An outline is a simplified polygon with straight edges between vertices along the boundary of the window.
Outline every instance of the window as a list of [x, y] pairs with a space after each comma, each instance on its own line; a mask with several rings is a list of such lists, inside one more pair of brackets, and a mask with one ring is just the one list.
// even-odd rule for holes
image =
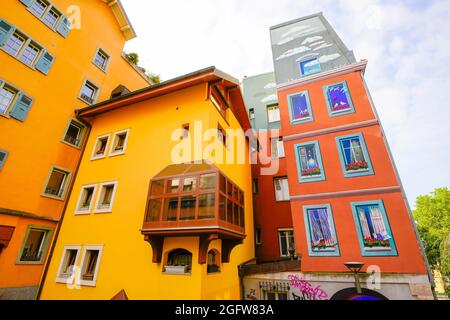
[[8, 152], [4, 150], [1, 150], [0, 148], [0, 169], [1, 171], [5, 163], [8, 156]]
[[115, 132], [111, 147], [110, 154], [108, 155], [112, 156], [121, 155], [125, 153], [126, 149], [130, 130], [128, 129], [129, 130], [124, 130], [116, 133]]
[[254, 108], [250, 108], [249, 111], [249, 118], [250, 120], [254, 120], [255, 118], [255, 113]]
[[259, 181], [256, 177], [255, 179], [254, 177], [252, 185], [253, 193], [256, 194], [259, 192]]
[[74, 120], [71, 120], [67, 128], [64, 136], [63, 141], [71, 145], [76, 147], [80, 147], [82, 142], [85, 130], [85, 126], [79, 122]]
[[103, 247], [101, 246], [85, 246], [81, 262], [80, 279], [80, 284], [87, 286], [95, 286], [96, 284], [98, 273]]
[[296, 157], [300, 183], [306, 182], [321, 181], [325, 180], [325, 176], [320, 153], [319, 143], [315, 141], [311, 142], [300, 144], [295, 145]]
[[309, 59], [303, 60], [299, 62], [300, 71], [302, 76], [305, 76], [316, 73], [321, 72], [321, 66], [318, 58], [316, 57], [310, 57]]
[[218, 134], [217, 138], [222, 142], [225, 147], [227, 146], [227, 135], [225, 130], [218, 124], [217, 134]]
[[110, 57], [104, 50], [100, 49], [98, 49], [94, 58], [93, 63], [102, 70], [105, 72], [109, 64]]
[[330, 205], [316, 205], [314, 206], [303, 206], [305, 226], [307, 230], [308, 251], [310, 256], [340, 256], [337, 238], [335, 230], [331, 207]]
[[280, 252], [280, 256], [283, 257], [290, 257], [291, 255], [290, 251], [294, 250], [294, 255], [295, 253], [295, 245], [293, 229], [280, 229], [278, 232], [279, 238]]
[[29, 226], [24, 238], [24, 242], [23, 242], [17, 262], [19, 264], [41, 264], [44, 262], [48, 247], [49, 246], [53, 230], [52, 228], [32, 226]]
[[57, 276], [56, 282], [69, 284], [73, 283], [75, 275], [75, 268], [81, 248], [81, 246], [65, 246], [63, 254], [60, 264]]
[[42, 17], [48, 6], [49, 5], [45, 2], [41, 0], [35, 0], [30, 7], [30, 11], [39, 18]]
[[220, 271], [220, 253], [216, 250], [209, 250], [207, 257], [207, 272], [208, 274], [221, 272]]
[[48, 178], [45, 189], [43, 194], [48, 197], [58, 198], [59, 199], [63, 199], [65, 195], [66, 190], [68, 186], [70, 175], [69, 171], [68, 171], [54, 167], [52, 167], [51, 172]]
[[396, 248], [385, 210], [383, 202], [379, 200], [374, 201], [356, 202], [351, 204], [355, 223], [358, 235], [360, 245], [363, 256], [396, 256], [397, 252]]
[[308, 122], [313, 121], [313, 115], [309, 99], [309, 95], [307, 91], [304, 91], [288, 96], [288, 103], [289, 107], [290, 117], [291, 124], [295, 124]]
[[364, 139], [362, 134], [357, 134], [353, 135], [350, 135], [338, 137], [336, 138], [339, 155], [345, 177], [353, 177], [360, 176], [373, 175], [374, 173], [367, 149], [365, 145]]
[[41, 52], [42, 48], [40, 47], [36, 44], [32, 42], [30, 42], [25, 48], [22, 53], [20, 57], [20, 60], [26, 64], [30, 66], [33, 66], [39, 53]]
[[89, 104], [93, 104], [95, 101], [97, 97], [98, 91], [98, 87], [91, 82], [87, 80], [86, 80], [83, 85], [80, 93], [80, 97], [79, 98], [83, 101]]
[[61, 15], [55, 8], [51, 8], [51, 9], [47, 11], [43, 18], [44, 23], [45, 23], [52, 29], [56, 27], [56, 24]]
[[181, 139], [187, 139], [189, 136], [189, 132], [190, 126], [189, 124], [185, 124], [183, 125], [182, 126], [182, 134]]
[[215, 193], [208, 193], [210, 194], [206, 194], [200, 195], [198, 197], [199, 202], [198, 200], [199, 205], [198, 212], [198, 219], [211, 219], [215, 218]]
[[275, 159], [276, 158], [281, 158], [285, 157], [284, 147], [283, 138], [281, 137], [277, 137], [275, 138], [271, 138], [271, 157]]
[[262, 239], [261, 228], [256, 228], [255, 231], [255, 241], [256, 245], [261, 245], [262, 243]]
[[88, 214], [90, 213], [92, 209], [93, 199], [97, 189], [97, 185], [86, 185], [88, 186], [83, 186], [79, 196], [79, 199], [77, 205], [76, 214]]
[[105, 157], [106, 156], [106, 152], [109, 142], [110, 135], [105, 135], [97, 138], [96, 144], [95, 144], [92, 156], [91, 155], [91, 160], [100, 159]]
[[164, 267], [163, 273], [171, 274], [190, 274], [192, 267], [192, 255], [189, 251], [182, 249], [175, 249], [168, 254], [167, 263]]
[[0, 88], [0, 114], [7, 114], [8, 111], [12, 105], [16, 96], [18, 95], [18, 90], [14, 89], [14, 88], [7, 85], [4, 85], [4, 86]]
[[289, 201], [290, 199], [289, 190], [288, 179], [285, 177], [281, 178], [275, 178], [274, 181], [275, 197], [276, 201]]
[[4, 49], [10, 54], [16, 57], [18, 53], [21, 49], [25, 42], [26, 42], [27, 38], [19, 33], [18, 31], [15, 31], [12, 35], [6, 42], [4, 46]]
[[355, 111], [350, 94], [348, 88], [346, 81], [330, 85], [324, 87], [324, 93], [326, 98], [328, 109], [330, 116], [342, 115], [352, 113]]
[[100, 186], [100, 191], [95, 208], [94, 213], [108, 213], [112, 212], [113, 205], [117, 188], [117, 181], [113, 182], [109, 182], [103, 183]]
[[268, 120], [269, 123], [278, 122], [280, 121], [280, 112], [278, 104], [267, 106]]

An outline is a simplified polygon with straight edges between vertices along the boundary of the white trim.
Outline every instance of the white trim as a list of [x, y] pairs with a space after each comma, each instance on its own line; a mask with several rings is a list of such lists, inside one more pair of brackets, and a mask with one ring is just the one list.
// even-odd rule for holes
[[[79, 282], [78, 282], [80, 285], [89, 286], [95, 287], [98, 275], [99, 265], [100, 265], [103, 249], [103, 245], [85, 245], [83, 249], [83, 253], [80, 265], [80, 271], [78, 277]], [[87, 251], [89, 250], [98, 250], [99, 252], [95, 268], [93, 280], [82, 280], [82, 275]]]
[[[109, 152], [108, 156], [110, 157], [117, 156], [125, 154], [129, 137], [130, 133], [130, 129], [124, 129], [126, 130], [119, 131], [114, 133], [113, 136], [112, 141]], [[114, 145], [115, 147], [116, 139], [118, 139], [119, 134], [120, 135], [124, 133], [126, 133], [126, 137], [123, 145], [123, 149], [119, 151], [113, 151]]]
[[[111, 213], [113, 208], [115, 198], [117, 190], [118, 185], [118, 181], [117, 180], [115, 181], [104, 182], [99, 185], [99, 194], [98, 192], [96, 203], [95, 201], [94, 213]], [[104, 187], [109, 185], [114, 185], [113, 190], [112, 192], [110, 206], [107, 208], [99, 208], [99, 205], [101, 200], [103, 188]]]
[[77, 254], [75, 259], [74, 266], [78, 265], [76, 264], [78, 260], [81, 249], [81, 248], [80, 244], [76, 246], [64, 246], [63, 253], [59, 266], [56, 277], [56, 283], [72, 284], [74, 279], [75, 279], [75, 270], [73, 270], [73, 272], [70, 277], [64, 278], [60, 277], [64, 262], [65, 261], [68, 250], [77, 250]]
[[[112, 59], [111, 55], [104, 49], [102, 47], [98, 47], [95, 52], [94, 59], [93, 57], [92, 63], [103, 72], [106, 73], [107, 73], [108, 70]], [[105, 65], [104, 68], [102, 68], [95, 63], [95, 60], [99, 52], [105, 55], [106, 57]]]
[[[96, 160], [106, 158], [109, 147], [111, 135], [111, 133], [109, 133], [97, 137], [94, 146], [91, 156], [90, 160]], [[104, 153], [102, 155], [98, 156], [96, 156], [96, 151], [99, 141], [104, 138], [107, 138], [107, 141]]]
[[[95, 202], [94, 200], [96, 196], [98, 187], [98, 184], [91, 184], [89, 185], [83, 185], [80, 192], [76, 206], [75, 215], [87, 215], [91, 214], [93, 205]], [[80, 207], [85, 188], [86, 189], [88, 188], [94, 188], [91, 200], [89, 206], [89, 208], [85, 210], [81, 210]]]

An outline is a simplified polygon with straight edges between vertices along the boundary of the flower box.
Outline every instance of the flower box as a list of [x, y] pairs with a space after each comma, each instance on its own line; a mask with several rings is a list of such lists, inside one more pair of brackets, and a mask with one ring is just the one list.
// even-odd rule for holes
[[189, 266], [164, 266], [164, 272], [170, 274], [184, 274], [189, 273]]

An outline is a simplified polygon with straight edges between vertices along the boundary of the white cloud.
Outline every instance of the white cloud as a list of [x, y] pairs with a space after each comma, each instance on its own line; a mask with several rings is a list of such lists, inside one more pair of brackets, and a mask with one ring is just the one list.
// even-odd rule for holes
[[321, 63], [325, 63], [338, 59], [341, 55], [337, 53], [329, 55], [326, 55], [319, 57], [319, 62]]
[[331, 44], [327, 44], [325, 43], [313, 49], [315, 51], [317, 51], [325, 48], [330, 47], [333, 45]]
[[314, 43], [313, 43], [308, 46], [312, 47], [325, 43], [325, 41], [319, 41]]
[[317, 41], [321, 40], [324, 38], [321, 36], [312, 36], [314, 37], [309, 37], [305, 39], [302, 43], [302, 45], [304, 45], [316, 42]]
[[261, 102], [262, 103], [276, 102], [278, 98], [277, 95], [278, 94], [273, 94], [271, 95], [270, 95], [262, 99]]
[[305, 52], [312, 50], [310, 48], [305, 46], [300, 46], [302, 47], [298, 47], [288, 50], [278, 57], [276, 59], [277, 61], [291, 56], [294, 55]]
[[276, 44], [280, 46], [289, 42], [295, 39], [292, 37], [288, 37], [286, 38], [285, 38], [279, 41], [279, 42]]
[[276, 83], [269, 83], [265, 85], [264, 88], [265, 89], [269, 89], [276, 88]]
[[284, 38], [288, 36], [288, 35], [297, 34], [303, 32], [307, 29], [309, 29], [311, 28], [310, 25], [303, 25], [299, 26], [296, 26], [289, 29], [289, 31], [288, 31], [282, 35], [282, 38]]

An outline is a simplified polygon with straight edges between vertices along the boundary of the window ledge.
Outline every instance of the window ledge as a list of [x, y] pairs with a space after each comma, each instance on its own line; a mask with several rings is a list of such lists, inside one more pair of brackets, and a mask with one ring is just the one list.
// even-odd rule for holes
[[107, 72], [107, 68], [104, 69], [99, 66], [93, 62], [92, 63], [92, 64], [102, 71], [102, 72], [106, 74]]
[[61, 141], [63, 144], [67, 144], [66, 145], [78, 150], [81, 150], [81, 146], [77, 146], [65, 141], [63, 138]]
[[80, 210], [75, 211], [75, 215], [90, 215], [92, 210], [90, 208], [89, 210], [83, 211], [78, 211]]
[[94, 210], [94, 214], [103, 214], [112, 213], [112, 206], [111, 208], [105, 209], [96, 209]]
[[106, 157], [106, 153], [105, 155], [99, 156], [94, 156], [89, 159], [92, 161], [98, 160], [102, 159], [105, 159]]
[[192, 276], [192, 273], [177, 273], [165, 272], [161, 272], [162, 275], [167, 275], [182, 276]]
[[43, 193], [42, 192], [41, 196], [47, 198], [60, 201], [65, 201], [65, 197], [59, 197]]
[[42, 261], [16, 261], [15, 265], [42, 265], [45, 263]]
[[79, 100], [83, 102], [89, 106], [94, 105], [96, 103], [96, 99], [94, 99], [92, 103], [85, 100], [79, 96], [77, 97], [78, 99]]
[[110, 157], [120, 156], [125, 154], [125, 151], [122, 151], [118, 152], [112, 152], [109, 154], [109, 158]]

